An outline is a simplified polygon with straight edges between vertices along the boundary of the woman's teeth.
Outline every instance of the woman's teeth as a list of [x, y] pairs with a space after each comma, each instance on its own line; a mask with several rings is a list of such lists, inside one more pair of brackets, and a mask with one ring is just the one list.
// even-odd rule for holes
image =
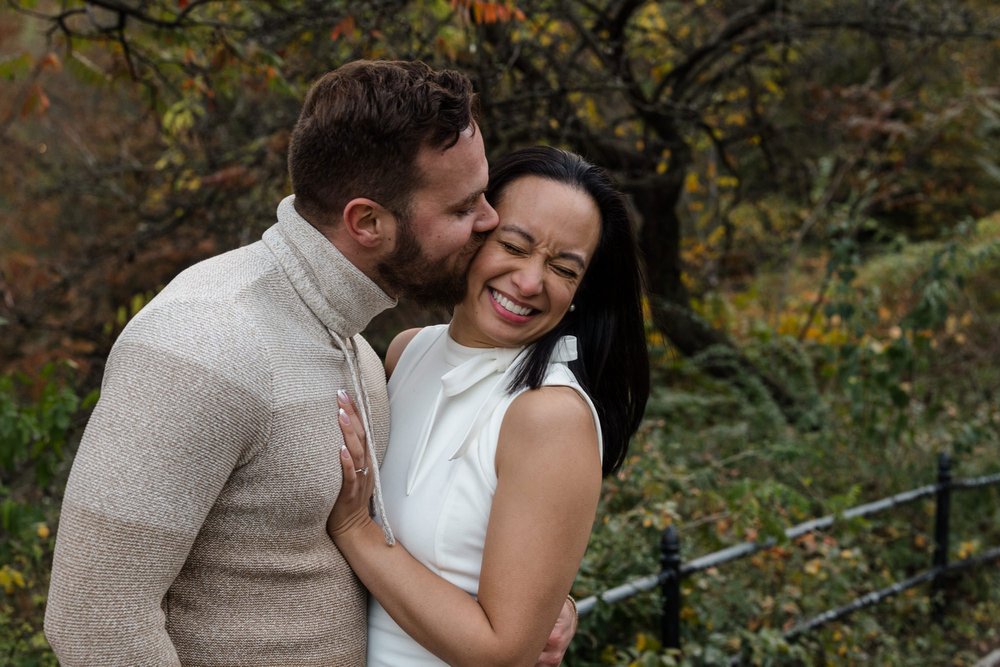
[[532, 313], [532, 309], [519, 306], [515, 304], [511, 301], [495, 290], [491, 290], [491, 293], [495, 301], [507, 310], [517, 315], [526, 316]]

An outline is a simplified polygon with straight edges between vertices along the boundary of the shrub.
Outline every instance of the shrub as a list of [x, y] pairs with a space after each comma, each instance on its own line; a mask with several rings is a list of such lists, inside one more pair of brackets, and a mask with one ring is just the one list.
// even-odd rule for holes
[[49, 666], [57, 664], [43, 635], [42, 624], [54, 540], [52, 528], [65, 478], [65, 461], [69, 442], [82, 422], [82, 414], [92, 406], [96, 393], [81, 398], [72, 387], [72, 367], [50, 363], [34, 380], [20, 374], [0, 377], [0, 662], [15, 667]]

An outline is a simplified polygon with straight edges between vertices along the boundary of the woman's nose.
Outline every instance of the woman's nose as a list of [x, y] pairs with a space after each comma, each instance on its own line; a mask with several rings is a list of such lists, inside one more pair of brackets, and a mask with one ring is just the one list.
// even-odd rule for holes
[[514, 284], [523, 295], [528, 296], [533, 296], [537, 294], [541, 291], [543, 282], [543, 267], [538, 262], [530, 261], [516, 271], [512, 277]]

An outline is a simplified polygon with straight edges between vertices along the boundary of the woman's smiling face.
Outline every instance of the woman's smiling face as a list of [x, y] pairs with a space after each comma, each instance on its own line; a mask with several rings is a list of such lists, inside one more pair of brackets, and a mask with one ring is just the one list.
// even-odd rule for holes
[[496, 208], [500, 221], [470, 265], [465, 299], [456, 306], [451, 326], [451, 335], [458, 343], [472, 347], [520, 347], [533, 342], [557, 325], [569, 308], [598, 243], [601, 223], [599, 210], [589, 195], [580, 188], [537, 176], [525, 176], [511, 182], [502, 193]]

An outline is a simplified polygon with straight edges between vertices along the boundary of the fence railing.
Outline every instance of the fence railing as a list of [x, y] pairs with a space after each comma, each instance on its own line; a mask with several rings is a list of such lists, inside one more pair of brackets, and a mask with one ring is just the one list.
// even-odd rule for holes
[[[1000, 559], [1000, 546], [989, 549], [975, 557], [949, 563], [950, 512], [952, 492], [1000, 484], [1000, 473], [981, 477], [955, 480], [951, 474], [951, 459], [946, 453], [938, 456], [937, 482], [848, 509], [837, 515], [828, 515], [799, 524], [783, 531], [789, 540], [830, 527], [837, 521], [869, 516], [931, 496], [935, 497], [934, 547], [932, 564], [929, 569], [890, 586], [861, 596], [842, 606], [825, 611], [792, 627], [783, 635], [790, 640], [852, 613], [922, 584], [930, 583], [932, 592], [932, 617], [939, 622], [944, 616], [944, 596], [940, 595], [946, 575], [951, 572], [970, 568]], [[662, 595], [661, 637], [665, 647], [680, 649], [680, 613], [682, 605], [681, 581], [695, 573], [746, 557], [775, 546], [777, 541], [772, 538], [758, 542], [746, 542], [685, 562], [681, 559], [679, 534], [674, 526], [670, 526], [660, 535], [660, 572], [635, 579], [597, 595], [580, 600], [577, 604], [580, 616], [590, 613], [598, 603], [613, 604], [659, 587]]]

